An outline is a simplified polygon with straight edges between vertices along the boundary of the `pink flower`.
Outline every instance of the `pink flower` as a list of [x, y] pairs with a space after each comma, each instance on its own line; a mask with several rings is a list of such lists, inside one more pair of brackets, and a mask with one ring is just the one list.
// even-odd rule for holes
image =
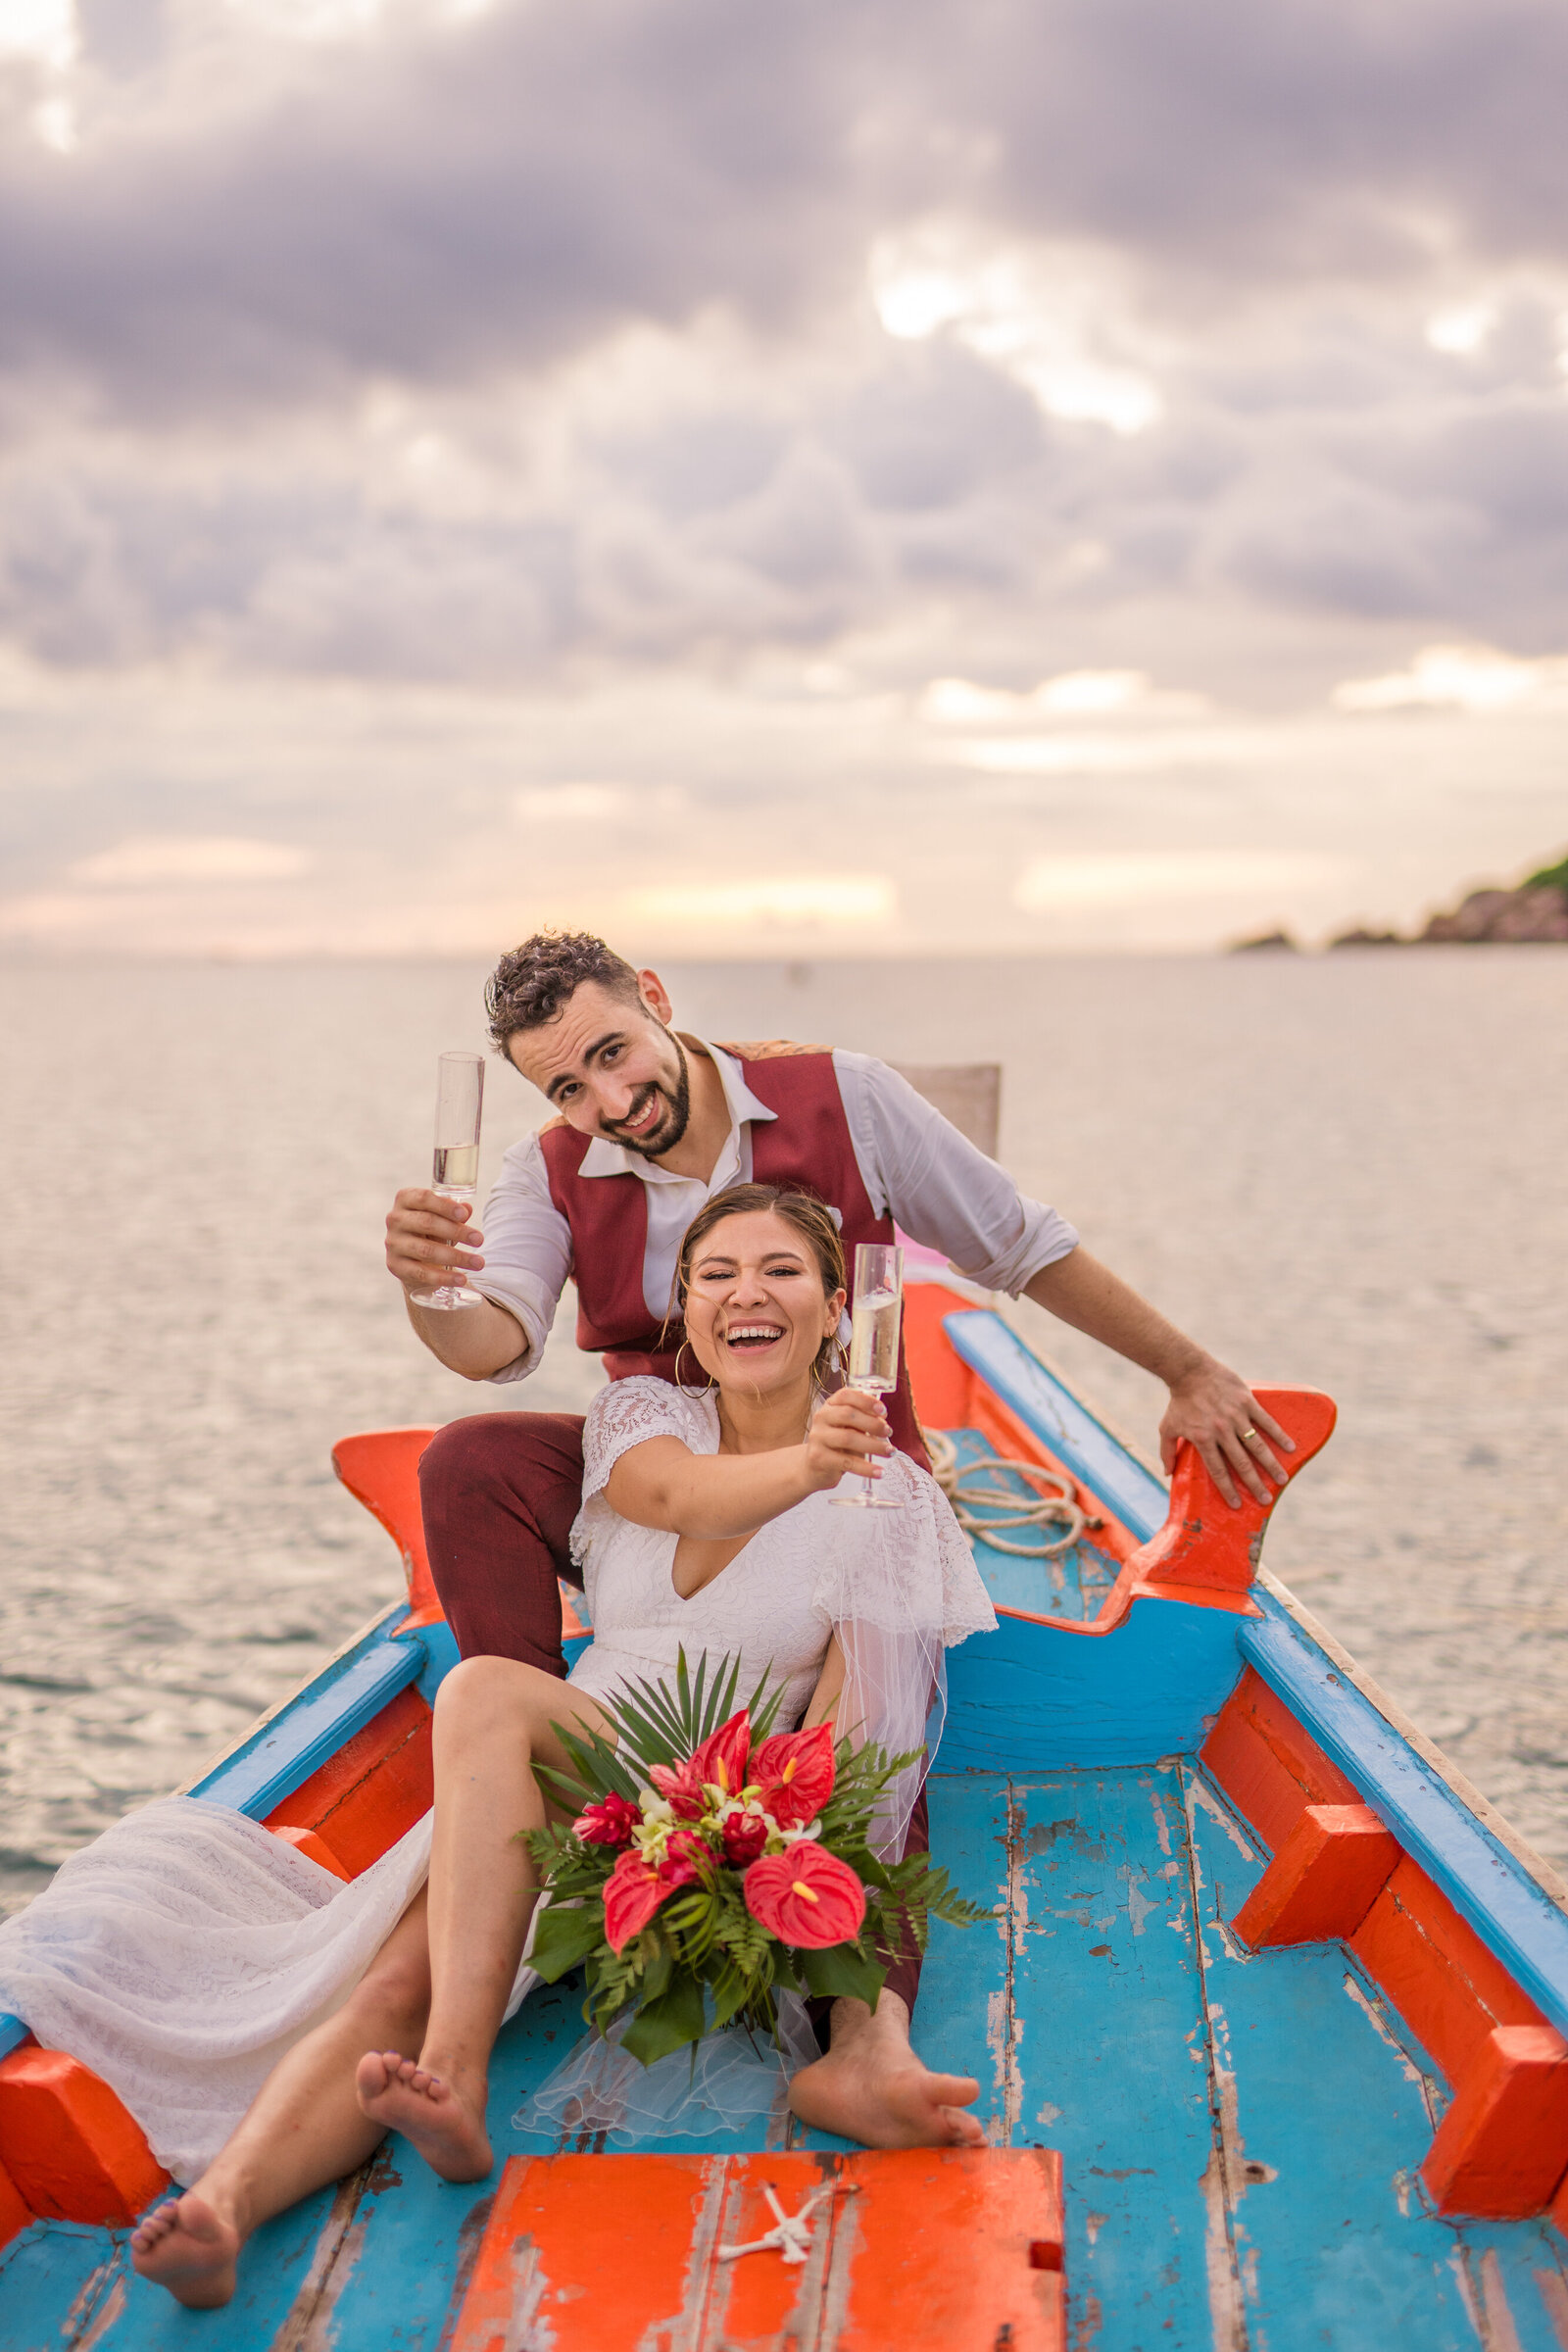
[[735, 1813], [725, 1819], [722, 1826], [722, 1836], [725, 1857], [732, 1866], [743, 1870], [760, 1856], [765, 1845], [768, 1833], [766, 1821], [759, 1813]]
[[685, 1820], [699, 1820], [706, 1808], [707, 1800], [690, 1760], [676, 1768], [654, 1764], [650, 1769], [650, 1778], [658, 1792], [667, 1801], [676, 1817]]
[[582, 1842], [622, 1848], [628, 1844], [633, 1831], [640, 1823], [641, 1816], [637, 1805], [618, 1793], [612, 1793], [586, 1806], [572, 1824], [572, 1831]]
[[802, 1732], [775, 1735], [762, 1742], [750, 1762], [752, 1779], [760, 1787], [761, 1803], [782, 1829], [808, 1825], [830, 1798], [835, 1783], [834, 1737], [831, 1721]]
[[725, 1797], [735, 1795], [745, 1784], [751, 1730], [748, 1712], [742, 1709], [696, 1747], [690, 1759], [676, 1767], [652, 1766], [650, 1779], [679, 1819], [699, 1819], [707, 1807], [706, 1788], [717, 1787]]
[[770, 1933], [788, 1945], [816, 1950], [854, 1939], [858, 1934], [865, 1915], [865, 1891], [854, 1871], [841, 1859], [808, 1840], [797, 1840], [782, 1854], [760, 1858], [748, 1870], [742, 1883], [749, 1911]]
[[713, 1858], [689, 1833], [673, 1833], [665, 1862], [656, 1867], [631, 1850], [621, 1854], [603, 1889], [607, 1938], [616, 1954], [649, 1924], [667, 1895], [682, 1885], [707, 1875]]

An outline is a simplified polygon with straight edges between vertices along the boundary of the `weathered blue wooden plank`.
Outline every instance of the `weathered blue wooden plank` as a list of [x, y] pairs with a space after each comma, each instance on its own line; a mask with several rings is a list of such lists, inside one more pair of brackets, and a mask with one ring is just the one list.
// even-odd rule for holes
[[[483, 2230], [497, 2179], [460, 2187], [441, 2181], [406, 2140], [389, 2138], [356, 2217], [360, 2250], [352, 2277], [346, 2279], [318, 2339], [335, 2352], [437, 2352], [460, 2289], [465, 2261]], [[498, 2039], [491, 2063], [488, 2123], [499, 2168], [512, 2153], [550, 2151], [554, 2140], [518, 2134], [510, 2119], [580, 2034], [581, 1985], [564, 1985], [537, 1991]]]
[[[112, 2289], [98, 2306], [98, 2329], [90, 2334], [94, 2352], [186, 2352], [198, 2340], [204, 2352], [261, 2352], [261, 2347], [331, 2343], [329, 2328], [312, 2336], [311, 2324], [345, 2270], [352, 2273], [358, 2250], [352, 2237], [359, 2192], [353, 2186], [318, 2192], [257, 2230], [246, 2249], [233, 2301], [217, 2312], [194, 2314], [184, 2311], [163, 2290], [139, 2278], [130, 2265], [122, 2236], [112, 2241], [108, 2232], [92, 2233], [119, 2250]], [[61, 2327], [69, 2302], [61, 2300], [53, 2348], [75, 2343], [75, 2335]]]
[[1016, 1990], [1023, 2084], [1019, 2136], [1060, 2148], [1068, 2184], [1067, 2278], [1075, 2328], [1098, 2352], [1136, 2352], [1158, 2343], [1208, 2345], [1211, 2250], [1206, 2242], [1202, 2180], [1210, 2150], [1209, 2082], [1195, 1961], [1190, 1882], [1177, 1773], [1170, 1768], [1017, 1784]]
[[69, 2339], [63, 2326], [68, 2314], [77, 2310], [88, 2324], [114, 2287], [116, 2248], [109, 2231], [57, 2224], [32, 2226], [0, 2252], [0, 2342], [7, 2352], [60, 2352]]
[[949, 1714], [941, 1754], [942, 1769], [1013, 1770], [1142, 1763], [1197, 1747], [1242, 1672], [1236, 1633], [1247, 1621], [1231, 1613], [1151, 1595], [1135, 1599], [1123, 1624], [1102, 1636], [1003, 1616], [996, 1632], [973, 1636], [948, 1655]]
[[954, 1312], [943, 1319], [943, 1328], [956, 1351], [1038, 1435], [1044, 1444], [1096, 1494], [1130, 1532], [1145, 1541], [1164, 1523], [1170, 1501], [1164, 1485], [1119, 1442], [1071, 1391], [1034, 1357], [1001, 1317], [990, 1309]]
[[459, 1660], [458, 1645], [450, 1628], [444, 1620], [419, 1628], [416, 1637], [424, 1647], [424, 1661], [417, 1678], [417, 1686], [421, 1695], [432, 1708], [441, 1683]]
[[1247, 1658], [1363, 1794], [1367, 1802], [1454, 1903], [1559, 2031], [1568, 2032], [1568, 1918], [1441, 1777], [1337, 1668], [1271, 1592], [1259, 1590], [1263, 1618], [1241, 1621], [1241, 1646]]
[[407, 1611], [401, 1606], [373, 1626], [331, 1664], [315, 1684], [263, 1723], [188, 1791], [260, 1819], [311, 1775], [404, 1689], [418, 1679], [426, 1663], [425, 1643], [420, 1636], [398, 1637], [396, 1623]]
[[1560, 2352], [1534, 2272], [1560, 2275], [1548, 2232], [1535, 2223], [1488, 2231], [1442, 2223], [1427, 2206], [1417, 2171], [1430, 2143], [1436, 2091], [1424, 2054], [1337, 1943], [1244, 1954], [1223, 1929], [1261, 1873], [1261, 1853], [1227, 1809], [1196, 1775], [1192, 1822], [1207, 2012], [1222, 2071], [1222, 2171], [1214, 2183], [1234, 2237], [1241, 2301], [1236, 2314], [1250, 2339], [1282, 2352], [1472, 2352], [1476, 2342], [1518, 2345], [1523, 2352]]

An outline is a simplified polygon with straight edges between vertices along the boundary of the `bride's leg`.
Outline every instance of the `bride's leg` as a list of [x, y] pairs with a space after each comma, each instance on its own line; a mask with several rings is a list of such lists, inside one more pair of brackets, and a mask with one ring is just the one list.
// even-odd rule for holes
[[531, 1767], [534, 1757], [561, 1768], [568, 1761], [549, 1728], [552, 1721], [609, 1729], [596, 1703], [537, 1668], [500, 1657], [474, 1657], [452, 1669], [438, 1693], [434, 1727], [435, 1821], [429, 1886], [429, 1940], [432, 1987], [428, 2025], [416, 2060], [403, 2054], [416, 2046], [413, 2041], [368, 2050], [358, 2072], [359, 2100], [365, 2116], [409, 2137], [442, 2177], [455, 2181], [482, 2179], [493, 2162], [485, 2121], [490, 2052], [514, 1980], [534, 1900], [536, 1880], [531, 1858], [515, 1833], [543, 1826], [547, 1812]]
[[367, 2119], [355, 2094], [355, 2069], [368, 2041], [416, 2043], [422, 2032], [430, 1993], [424, 1890], [420, 1889], [347, 2003], [282, 2058], [219, 2157], [189, 2191], [157, 2207], [131, 2234], [134, 2268], [190, 2308], [210, 2308], [228, 2302], [234, 2290], [236, 2258], [245, 2240], [258, 2226], [304, 2196], [359, 2168], [379, 2142], [385, 2128]]

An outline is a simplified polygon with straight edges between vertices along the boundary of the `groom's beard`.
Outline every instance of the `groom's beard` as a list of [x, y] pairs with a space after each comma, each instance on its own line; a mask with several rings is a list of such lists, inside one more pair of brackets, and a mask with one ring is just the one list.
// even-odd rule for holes
[[[691, 1096], [689, 1063], [679, 1041], [671, 1035], [679, 1062], [679, 1075], [673, 1091], [662, 1082], [651, 1082], [640, 1089], [629, 1106], [627, 1122], [602, 1123], [601, 1132], [610, 1140], [644, 1156], [656, 1158], [678, 1147], [689, 1125]], [[665, 1105], [663, 1117], [644, 1136], [633, 1136], [624, 1132], [625, 1125], [641, 1118], [657, 1096]]]

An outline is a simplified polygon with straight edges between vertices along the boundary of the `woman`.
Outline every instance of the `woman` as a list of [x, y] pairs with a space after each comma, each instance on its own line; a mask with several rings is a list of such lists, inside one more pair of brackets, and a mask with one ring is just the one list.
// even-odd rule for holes
[[[485, 2111], [489, 2051], [516, 1993], [536, 1877], [516, 1831], [546, 1819], [531, 1762], [566, 1765], [555, 1725], [610, 1730], [603, 1706], [627, 1679], [672, 1675], [678, 1649], [742, 1655], [741, 1686], [784, 1685], [783, 1721], [825, 1719], [896, 1747], [918, 1744], [945, 1642], [996, 1622], [966, 1545], [935, 1485], [890, 1446], [880, 1403], [856, 1390], [823, 1396], [846, 1299], [842, 1254], [829, 1212], [804, 1197], [751, 1185], [715, 1198], [684, 1240], [677, 1286], [689, 1346], [709, 1387], [684, 1393], [653, 1379], [616, 1382], [595, 1399], [585, 1434], [584, 1506], [574, 1533], [596, 1636], [566, 1684], [512, 1659], [471, 1658], [447, 1675], [434, 1709], [434, 1813], [324, 1911], [397, 1898], [422, 1875], [421, 1833], [429, 1838], [428, 1876], [346, 1998], [280, 2058], [228, 2140], [184, 2195], [155, 2210], [132, 2236], [134, 2266], [189, 2306], [215, 2306], [232, 2295], [239, 2247], [260, 2222], [365, 2162], [388, 2127], [406, 2134], [445, 2179], [476, 2180], [491, 2168]], [[931, 2075], [909, 2051], [905, 2004], [885, 1991], [874, 2014], [856, 2001], [835, 2003], [831, 2052], [794, 2077], [790, 2102], [803, 2120], [879, 2145], [978, 2141], [972, 2079]], [[904, 1510], [885, 1513], [832, 1509], [831, 1492], [850, 1471], [897, 1484]], [[884, 1837], [899, 1839], [915, 1788], [906, 1786]]]

